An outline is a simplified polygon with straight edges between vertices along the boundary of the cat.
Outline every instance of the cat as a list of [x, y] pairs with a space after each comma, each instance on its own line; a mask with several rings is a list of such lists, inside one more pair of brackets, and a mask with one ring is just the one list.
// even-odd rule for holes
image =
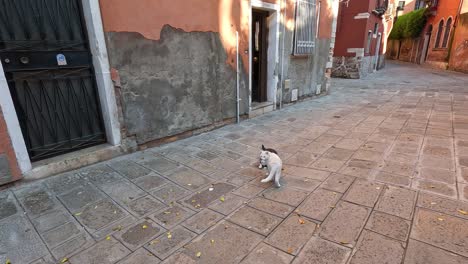
[[265, 147], [262, 143], [262, 149], [263, 151], [267, 151], [275, 154], [278, 155], [278, 152], [275, 150], [271, 148], [265, 148]]
[[272, 152], [266, 151], [262, 151], [260, 154], [260, 164], [263, 166], [267, 166], [268, 170], [267, 176], [266, 178], [261, 180], [262, 183], [270, 182], [270, 181], [274, 180], [276, 188], [280, 188], [281, 187], [280, 183], [280, 179], [282, 170], [282, 162], [278, 155]]
[[[265, 148], [265, 147], [262, 143], [262, 151], [265, 151], [273, 153], [277, 155], [278, 155], [278, 152], [275, 150], [271, 148]], [[266, 167], [266, 165], [262, 165], [260, 162], [259, 168], [262, 169], [265, 167]]]

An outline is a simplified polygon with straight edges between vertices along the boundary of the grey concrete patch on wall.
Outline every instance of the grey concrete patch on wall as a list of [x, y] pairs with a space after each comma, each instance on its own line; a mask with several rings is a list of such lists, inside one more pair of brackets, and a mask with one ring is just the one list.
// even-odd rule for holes
[[12, 180], [12, 176], [8, 160], [6, 155], [4, 154], [0, 154], [0, 185], [11, 181]]
[[[124, 119], [129, 135], [136, 135], [136, 139], [139, 144], [203, 127], [219, 122], [227, 118], [233, 118], [236, 114], [236, 71], [226, 63], [227, 55], [220, 39], [219, 33], [209, 32], [185, 32], [167, 25], [162, 29], [160, 41], [145, 39], [141, 34], [132, 32], [106, 32], [111, 66], [119, 71], [121, 83]], [[241, 99], [240, 114], [248, 113], [248, 78], [241, 63], [240, 94]]]
[[[357, 57], [334, 57], [333, 62], [332, 77], [344, 78], [355, 79], [359, 79], [367, 76], [372, 73], [373, 73], [376, 56], [367, 56], [361, 57], [355, 56]], [[378, 69], [376, 70], [382, 69], [385, 65], [385, 55], [379, 56]]]
[[321, 87], [321, 93], [325, 92], [326, 88], [325, 68], [329, 57], [330, 44], [331, 40], [329, 39], [316, 39], [314, 53], [308, 56], [292, 56], [293, 52], [293, 38], [294, 32], [290, 30], [286, 30], [283, 55], [280, 61], [284, 62], [283, 71], [284, 76], [283, 81], [289, 79], [291, 84], [290, 89], [286, 89], [283, 91], [282, 98], [283, 102], [287, 103], [291, 102], [292, 89], [298, 89], [298, 96], [299, 98], [316, 95], [317, 87], [319, 84]]

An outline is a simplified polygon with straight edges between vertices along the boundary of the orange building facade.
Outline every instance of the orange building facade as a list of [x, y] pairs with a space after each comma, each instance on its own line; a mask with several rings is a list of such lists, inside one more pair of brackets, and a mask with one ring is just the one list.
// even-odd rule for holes
[[[42, 8], [21, 7], [27, 16], [38, 18], [48, 29], [40, 34], [29, 34], [26, 38], [24, 32], [40, 32], [35, 21], [29, 19], [18, 21], [13, 17], [5, 24], [0, 25], [0, 88], [3, 94], [0, 103], [0, 184], [18, 180], [22, 175], [32, 179], [74, 169], [139, 149], [201, 133], [239, 120], [260, 115], [305, 98], [326, 94], [329, 88], [338, 6], [338, 0], [146, 0], [137, 1], [115, 0], [86, 1], [82, 0], [68, 0], [60, 6], [56, 17], [50, 17], [39, 9], [48, 7], [45, 0]], [[32, 53], [25, 53], [24, 42], [31, 46]], [[22, 1], [9, 0], [11, 9]], [[22, 80], [24, 72], [30, 73]], [[59, 98], [53, 102], [47, 98]]]

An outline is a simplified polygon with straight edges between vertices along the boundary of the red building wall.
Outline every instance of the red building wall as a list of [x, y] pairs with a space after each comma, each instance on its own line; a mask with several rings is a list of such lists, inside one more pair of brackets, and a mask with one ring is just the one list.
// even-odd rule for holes
[[464, 0], [456, 26], [454, 30], [454, 35], [453, 42], [451, 50], [451, 55], [449, 65], [450, 69], [464, 72], [468, 73], [468, 0]]
[[[430, 40], [426, 62], [433, 65], [437, 67], [446, 68], [448, 63], [449, 55], [449, 51], [451, 35], [453, 30], [453, 26], [455, 23], [455, 19], [458, 13], [459, 6], [460, 4], [460, 0], [439, 0], [437, 8], [436, 15], [429, 18], [427, 23], [425, 33], [432, 24], [432, 29], [431, 40]], [[443, 19], [444, 25], [441, 33], [440, 43], [439, 47], [435, 47], [437, 37], [439, 30], [439, 24]], [[450, 30], [449, 40], [446, 47], [442, 47], [443, 37], [446, 30]], [[446, 26], [447, 20], [452, 17], [452, 26], [447, 29]]]
[[4, 159], [6, 157], [8, 164], [9, 168], [4, 167], [0, 168], [0, 185], [20, 178], [21, 177], [21, 173], [17, 163], [16, 158], [8, 133], [5, 121], [3, 115], [1, 108], [0, 110], [0, 159]]
[[[358, 1], [349, 1], [348, 4], [344, 3], [340, 3], [340, 7], [338, 16], [336, 42], [334, 54], [335, 57], [339, 57], [343, 56], [347, 57], [356, 55], [347, 51], [349, 49], [358, 48], [363, 49], [367, 46], [368, 30], [374, 31], [374, 27], [377, 22], [378, 26], [378, 33], [382, 33], [382, 41], [379, 54], [383, 54], [384, 52], [386, 36], [385, 31], [388, 31], [388, 26], [385, 20], [373, 14], [372, 12], [377, 6], [377, 0], [362, 0]], [[377, 34], [373, 34], [369, 52], [364, 55], [369, 56], [375, 55], [377, 40]], [[367, 18], [359, 18], [359, 14], [363, 14], [368, 13], [371, 15]]]

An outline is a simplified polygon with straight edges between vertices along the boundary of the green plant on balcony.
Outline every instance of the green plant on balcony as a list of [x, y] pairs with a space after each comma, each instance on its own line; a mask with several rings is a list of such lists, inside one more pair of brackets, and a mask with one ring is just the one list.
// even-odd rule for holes
[[427, 13], [426, 15], [427, 8], [416, 10], [409, 13], [401, 16], [397, 19], [391, 32], [388, 39], [399, 40], [410, 38], [414, 38], [419, 37], [425, 26], [427, 18]]

